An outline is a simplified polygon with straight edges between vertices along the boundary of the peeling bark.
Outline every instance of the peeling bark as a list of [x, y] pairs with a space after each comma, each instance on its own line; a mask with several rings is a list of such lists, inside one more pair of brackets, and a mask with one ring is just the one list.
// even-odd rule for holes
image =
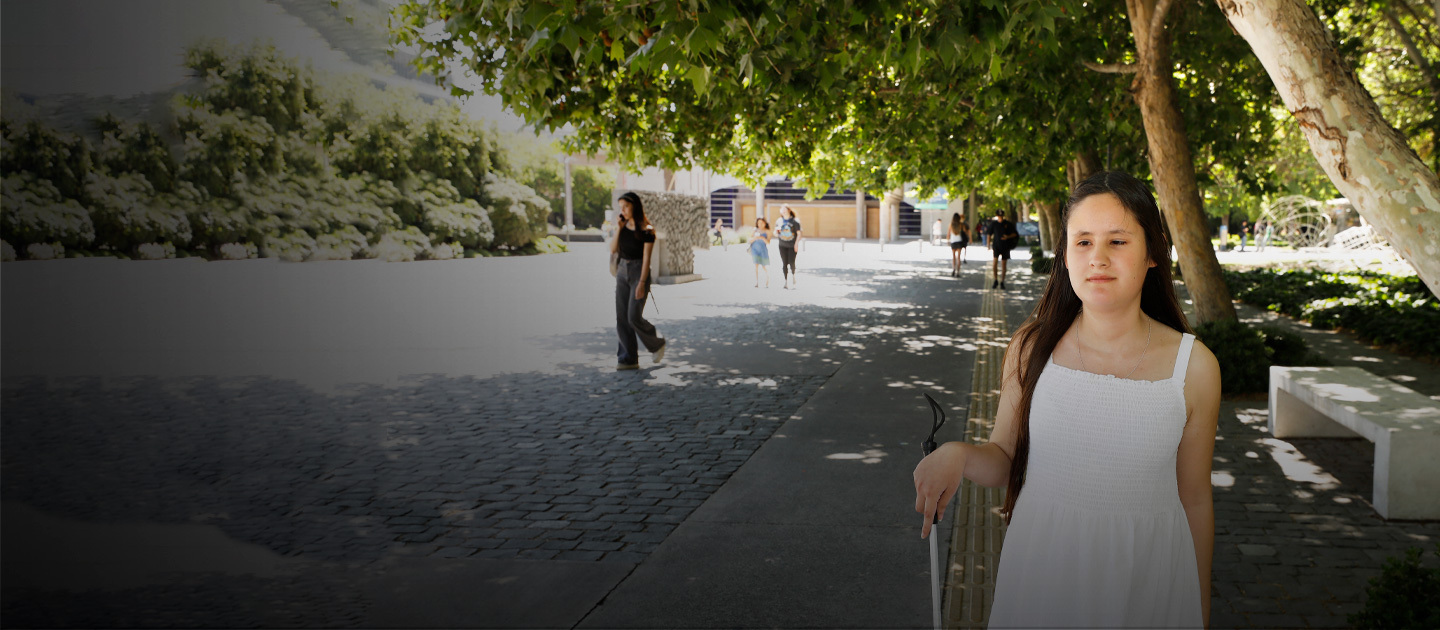
[[1339, 55], [1320, 20], [1302, 0], [1221, 0], [1217, 3], [1236, 32], [1247, 41], [1272, 78], [1288, 110], [1294, 114], [1316, 158], [1336, 187], [1417, 272], [1434, 294], [1440, 295], [1440, 248], [1434, 236], [1440, 232], [1440, 178], [1422, 162], [1406, 142], [1403, 136], [1385, 121], [1377, 105]]

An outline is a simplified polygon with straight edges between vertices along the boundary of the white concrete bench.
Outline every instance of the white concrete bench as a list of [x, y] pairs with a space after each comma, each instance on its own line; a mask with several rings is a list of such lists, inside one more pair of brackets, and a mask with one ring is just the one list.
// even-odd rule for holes
[[1440, 402], [1357, 367], [1303, 367], [1271, 366], [1269, 388], [1269, 427], [1273, 437], [1363, 437], [1376, 444], [1372, 503], [1383, 519], [1440, 519]]

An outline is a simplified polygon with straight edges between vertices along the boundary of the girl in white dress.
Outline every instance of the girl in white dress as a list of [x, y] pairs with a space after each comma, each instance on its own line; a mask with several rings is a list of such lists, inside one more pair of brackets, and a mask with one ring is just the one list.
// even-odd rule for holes
[[1220, 375], [1215, 356], [1192, 336], [1173, 290], [1169, 251], [1156, 204], [1145, 184], [1124, 173], [1105, 172], [1079, 182], [1067, 203], [1054, 269], [1034, 314], [1015, 334], [1005, 356], [1000, 404], [988, 444], [946, 443], [915, 468], [916, 510], [924, 515], [921, 537], [928, 536], [933, 515], [943, 512], [965, 477], [983, 486], [1008, 488], [1003, 513], [1009, 525], [1004, 539], [989, 627], [1200, 627], [1208, 624], [1214, 521], [1210, 476], [1219, 405]]

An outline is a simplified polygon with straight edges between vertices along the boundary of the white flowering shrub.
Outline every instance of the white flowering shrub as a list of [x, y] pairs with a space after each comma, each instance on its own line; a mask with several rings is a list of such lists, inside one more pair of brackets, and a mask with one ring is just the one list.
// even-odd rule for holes
[[430, 238], [416, 227], [411, 226], [401, 230], [388, 232], [382, 235], [378, 242], [369, 247], [369, 253], [372, 258], [377, 258], [392, 262], [398, 262], [411, 261], [428, 257], [430, 246]]
[[48, 260], [60, 258], [64, 256], [64, 247], [58, 243], [31, 243], [26, 248], [26, 253], [28, 258], [34, 260]]
[[258, 249], [255, 245], [248, 243], [227, 243], [220, 245], [217, 249], [219, 256], [225, 260], [244, 260], [258, 257]]
[[273, 257], [292, 262], [298, 262], [306, 260], [316, 249], [316, 240], [306, 232], [299, 229], [287, 232], [272, 231], [264, 234], [260, 250], [264, 257]]
[[135, 173], [127, 173], [114, 177], [98, 173], [90, 173], [87, 178], [85, 189], [91, 200], [90, 215], [95, 224], [97, 244], [119, 251], [130, 251], [144, 243], [170, 242], [188, 246], [192, 239], [191, 222], [185, 210], [161, 203], [153, 188], [145, 178]]
[[462, 257], [464, 254], [464, 247], [457, 243], [441, 243], [430, 248], [428, 257], [433, 260], [448, 260]]
[[175, 258], [176, 253], [176, 249], [173, 244], [167, 243], [145, 243], [138, 246], [136, 249], [137, 256], [141, 259], [146, 260], [158, 260]]
[[536, 194], [534, 190], [506, 176], [489, 173], [485, 175], [483, 196], [490, 206], [490, 220], [494, 228], [494, 245], [517, 249], [531, 243], [546, 233], [545, 223], [550, 211], [549, 202]]
[[28, 173], [4, 176], [0, 201], [0, 232], [7, 241], [12, 241], [23, 246], [30, 243], [52, 242], [77, 248], [87, 247], [95, 239], [95, 229], [88, 212], [75, 201], [64, 199], [56, 187], [47, 180], [39, 179]]
[[474, 249], [487, 248], [494, 242], [495, 232], [487, 210], [470, 198], [461, 202], [429, 207], [424, 211], [423, 229], [435, 240], [453, 242], [464, 248]]
[[351, 260], [364, 253], [367, 246], [367, 239], [358, 229], [351, 225], [346, 225], [336, 231], [320, 235], [315, 240], [316, 248], [306, 260]]

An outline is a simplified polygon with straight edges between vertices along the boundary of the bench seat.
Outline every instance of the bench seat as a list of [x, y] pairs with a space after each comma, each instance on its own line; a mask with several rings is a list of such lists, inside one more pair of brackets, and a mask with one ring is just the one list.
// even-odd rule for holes
[[1378, 513], [1385, 519], [1440, 519], [1440, 402], [1358, 367], [1305, 367], [1271, 366], [1269, 386], [1269, 429], [1275, 438], [1324, 437], [1363, 437], [1375, 444], [1374, 478], [1372, 502]]

